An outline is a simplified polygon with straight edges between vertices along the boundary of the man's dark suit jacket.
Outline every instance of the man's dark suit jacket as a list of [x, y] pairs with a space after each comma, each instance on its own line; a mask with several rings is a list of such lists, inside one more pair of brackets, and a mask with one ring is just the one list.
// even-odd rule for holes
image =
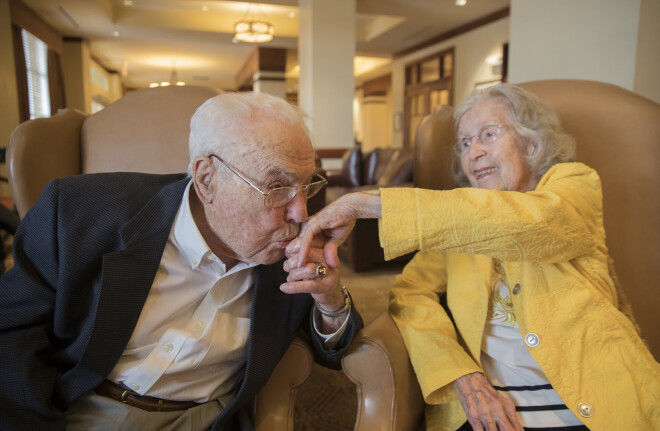
[[[61, 430], [65, 428], [64, 411], [69, 404], [104, 380], [118, 360], [131, 336], [153, 281], [188, 179], [181, 175], [155, 175], [130, 173], [84, 175], [56, 180], [48, 185], [35, 205], [25, 216], [14, 238], [14, 267], [0, 279], [0, 430]], [[273, 265], [261, 265], [256, 268], [247, 361], [245, 373], [232, 402], [215, 422], [213, 430], [231, 430], [237, 428], [238, 410], [252, 402], [254, 396], [265, 383], [300, 328], [310, 335], [317, 362], [332, 368], [339, 368], [341, 355], [362, 325], [359, 313], [352, 313], [348, 328], [335, 351], [327, 351], [311, 325], [312, 298], [308, 294], [286, 295], [278, 287], [286, 278], [281, 261]]]

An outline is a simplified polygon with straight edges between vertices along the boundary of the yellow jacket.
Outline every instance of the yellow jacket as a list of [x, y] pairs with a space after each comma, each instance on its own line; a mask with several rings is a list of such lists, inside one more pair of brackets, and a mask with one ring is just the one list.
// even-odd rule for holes
[[[514, 292], [511, 296], [522, 338], [529, 333], [537, 333], [540, 343], [528, 349], [568, 408], [591, 430], [660, 430], [660, 368], [638, 335], [634, 325], [622, 311], [615, 285], [608, 269], [608, 255], [603, 224], [601, 183], [596, 171], [580, 163], [557, 164], [545, 174], [534, 191], [525, 193], [496, 191], [470, 188], [441, 191], [414, 189], [381, 189], [383, 217], [380, 221], [380, 240], [388, 259], [416, 250], [421, 250], [396, 279], [391, 292], [390, 312], [404, 339], [427, 404], [426, 421], [428, 430], [456, 430], [466, 419], [451, 383], [460, 376], [481, 370], [480, 352], [483, 329], [486, 322], [494, 257], [505, 262], [507, 279]], [[439, 295], [445, 291], [457, 330], [439, 302]]]

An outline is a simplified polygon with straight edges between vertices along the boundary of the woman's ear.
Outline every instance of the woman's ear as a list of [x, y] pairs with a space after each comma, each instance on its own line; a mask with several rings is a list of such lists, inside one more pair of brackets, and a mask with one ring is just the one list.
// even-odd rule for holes
[[212, 181], [214, 172], [213, 160], [211, 158], [203, 156], [198, 156], [193, 160], [192, 173], [192, 179], [198, 198], [205, 204], [209, 204], [213, 202], [214, 194], [214, 182]]
[[538, 154], [539, 146], [536, 142], [533, 142], [527, 139], [523, 139], [523, 152], [524, 156], [528, 157], [532, 157]]

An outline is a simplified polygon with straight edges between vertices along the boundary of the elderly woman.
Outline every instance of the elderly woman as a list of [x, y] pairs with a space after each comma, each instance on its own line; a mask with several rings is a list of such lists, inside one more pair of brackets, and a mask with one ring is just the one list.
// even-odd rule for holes
[[391, 291], [390, 312], [404, 339], [427, 405], [426, 424], [428, 430], [470, 429], [483, 430], [557, 429], [566, 430], [660, 430], [660, 368], [638, 335], [628, 307], [616, 285], [605, 240], [600, 179], [594, 169], [573, 161], [574, 140], [562, 133], [556, 116], [532, 94], [512, 85], [500, 85], [473, 95], [455, 110], [457, 178], [472, 186], [443, 192], [417, 189], [380, 189], [380, 195], [351, 194], [335, 202], [309, 221], [302, 239], [289, 245], [287, 268], [304, 264], [307, 245], [313, 235], [323, 232], [328, 240], [325, 249], [327, 263], [337, 265], [336, 246], [344, 240], [356, 218], [379, 217], [380, 240], [388, 259], [416, 250], [421, 250], [396, 279]]

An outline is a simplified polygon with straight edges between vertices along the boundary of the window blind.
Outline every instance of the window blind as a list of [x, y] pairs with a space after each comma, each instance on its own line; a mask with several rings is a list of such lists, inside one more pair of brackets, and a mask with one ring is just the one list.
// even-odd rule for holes
[[48, 49], [45, 43], [27, 31], [23, 29], [22, 35], [26, 65], [30, 119], [45, 117], [50, 117], [51, 114], [48, 75]]

